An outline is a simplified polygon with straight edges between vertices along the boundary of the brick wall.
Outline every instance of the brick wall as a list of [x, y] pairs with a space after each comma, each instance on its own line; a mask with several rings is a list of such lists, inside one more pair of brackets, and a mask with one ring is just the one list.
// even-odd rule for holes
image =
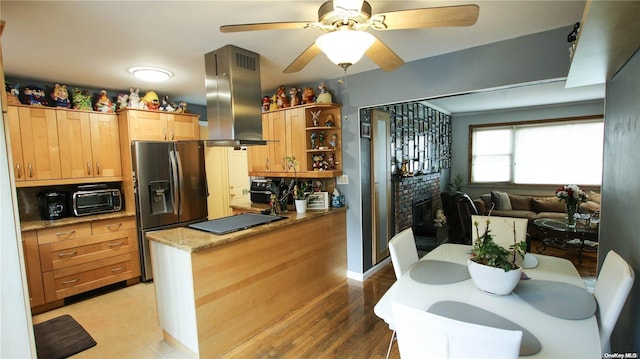
[[430, 194], [432, 198], [433, 203], [432, 211], [434, 214], [437, 209], [441, 208], [440, 191], [440, 173], [429, 174], [410, 177], [406, 177], [394, 178], [393, 183], [395, 211], [395, 234], [412, 226], [413, 217], [412, 216], [412, 206], [414, 198]]

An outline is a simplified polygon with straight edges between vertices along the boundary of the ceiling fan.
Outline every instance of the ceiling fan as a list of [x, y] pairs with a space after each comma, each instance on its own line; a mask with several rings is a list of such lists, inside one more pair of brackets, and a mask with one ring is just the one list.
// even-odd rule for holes
[[328, 56], [330, 60], [345, 69], [356, 62], [365, 54], [384, 71], [391, 71], [403, 65], [404, 61], [389, 47], [366, 30], [370, 28], [378, 31], [440, 27], [469, 26], [476, 23], [480, 8], [475, 4], [468, 5], [450, 6], [392, 11], [384, 13], [372, 14], [371, 5], [365, 0], [334, 0], [323, 3], [318, 10], [318, 21], [275, 22], [226, 25], [219, 27], [222, 33], [284, 29], [301, 29], [316, 28], [325, 32], [286, 68], [282, 73], [293, 73], [301, 70], [322, 51]]

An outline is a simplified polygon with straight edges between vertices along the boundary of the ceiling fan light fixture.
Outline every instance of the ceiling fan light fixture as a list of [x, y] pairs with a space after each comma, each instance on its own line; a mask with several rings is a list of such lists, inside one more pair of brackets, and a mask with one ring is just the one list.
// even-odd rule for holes
[[142, 80], [152, 82], [161, 82], [166, 80], [172, 77], [173, 75], [172, 73], [166, 70], [160, 68], [148, 67], [131, 67], [128, 71], [136, 77]]
[[368, 32], [345, 29], [331, 32], [322, 35], [316, 39], [315, 43], [327, 56], [329, 60], [341, 67], [346, 68], [360, 60], [364, 54], [375, 41], [375, 37]]

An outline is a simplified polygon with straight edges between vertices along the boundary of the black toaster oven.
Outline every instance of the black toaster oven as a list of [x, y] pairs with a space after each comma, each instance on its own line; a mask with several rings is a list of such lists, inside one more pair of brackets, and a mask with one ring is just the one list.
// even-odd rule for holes
[[75, 192], [73, 192], [71, 201], [73, 214], [76, 216], [82, 216], [102, 213], [115, 212], [122, 210], [122, 198], [120, 189], [116, 188], [110, 188], [99, 185], [98, 186], [90, 185], [88, 186], [79, 186]]

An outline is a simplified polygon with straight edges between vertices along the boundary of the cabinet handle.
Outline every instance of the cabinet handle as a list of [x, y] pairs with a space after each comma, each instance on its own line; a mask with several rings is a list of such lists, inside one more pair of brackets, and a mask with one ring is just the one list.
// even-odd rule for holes
[[164, 131], [163, 140], [167, 140], [167, 130], [166, 128], [162, 131]]
[[126, 269], [126, 266], [122, 266], [117, 268], [113, 268], [112, 267], [111, 272], [114, 272]]
[[267, 170], [270, 170], [269, 165], [269, 160], [268, 157], [265, 161], [265, 166]]
[[175, 135], [174, 130], [170, 130], [171, 136], [171, 140], [174, 140], [175, 139]]
[[121, 241], [117, 243], [110, 243], [109, 242], [108, 247], [112, 248], [113, 247], [118, 247], [123, 245], [124, 243], [124, 241]]
[[63, 284], [69, 284], [74, 283], [79, 281], [79, 278], [77, 278], [72, 280], [60, 282]]
[[72, 231], [64, 232], [57, 232], [56, 235], [57, 236], [59, 237], [65, 234], [67, 239], [71, 237], [75, 232], [75, 230], [70, 230]]
[[96, 162], [96, 175], [100, 175], [100, 162]]
[[91, 175], [91, 163], [89, 162], [87, 162], [87, 175]]
[[29, 177], [32, 178], [33, 178], [33, 167], [31, 163], [28, 164], [29, 172]]
[[78, 253], [77, 252], [77, 251], [74, 250], [74, 251], [67, 253], [58, 253], [57, 255], [60, 257], [67, 257], [72, 256]]
[[112, 230], [114, 230], [115, 227], [115, 230], [119, 229], [121, 227], [122, 223], [123, 222], [121, 222], [114, 224], [110, 224], [106, 225], [107, 229]]
[[16, 178], [20, 178], [22, 177], [21, 172], [21, 167], [19, 163], [17, 163], [16, 166]]

